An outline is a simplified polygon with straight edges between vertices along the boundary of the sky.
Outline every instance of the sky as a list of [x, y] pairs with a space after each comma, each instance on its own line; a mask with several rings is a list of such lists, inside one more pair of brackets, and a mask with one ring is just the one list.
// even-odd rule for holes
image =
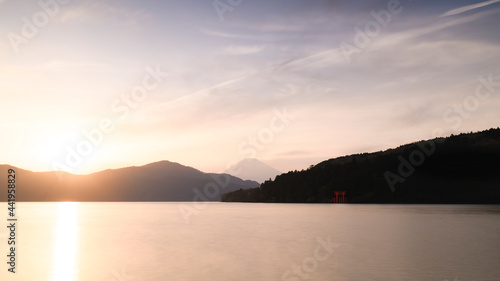
[[209, 172], [220, 172], [244, 158], [258, 158], [281, 171], [300, 170], [328, 159], [351, 154], [384, 150], [410, 142], [463, 132], [477, 131], [500, 126], [500, 1], [401, 1], [283, 0], [157, 1], [1, 0], [0, 6], [0, 162], [35, 171], [62, 170], [78, 174], [168, 160]]

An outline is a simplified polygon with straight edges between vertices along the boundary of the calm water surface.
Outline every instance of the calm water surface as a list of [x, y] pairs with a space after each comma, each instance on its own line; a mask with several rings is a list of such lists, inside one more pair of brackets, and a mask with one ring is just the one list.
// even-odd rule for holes
[[6, 202], [0, 210], [0, 251], [1, 257], [0, 280], [97, 281], [199, 280], [389, 280], [434, 281], [500, 280], [500, 206], [426, 205], [335, 205], [210, 203], [187, 223], [178, 209], [186, 203], [18, 203], [18, 233], [17, 274], [7, 273], [7, 256]]

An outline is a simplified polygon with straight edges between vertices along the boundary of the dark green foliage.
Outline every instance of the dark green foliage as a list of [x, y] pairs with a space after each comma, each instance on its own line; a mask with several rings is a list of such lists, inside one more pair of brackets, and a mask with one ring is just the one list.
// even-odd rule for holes
[[[222, 201], [243, 202], [319, 203], [331, 203], [335, 191], [347, 191], [349, 203], [500, 203], [500, 129], [491, 129], [483, 132], [455, 135], [449, 137], [413, 143], [381, 152], [359, 154], [331, 159], [310, 167], [306, 170], [289, 172], [278, 176], [274, 181], [266, 181], [258, 188], [236, 191], [222, 196]], [[423, 164], [413, 165], [416, 171], [404, 178], [404, 182], [397, 182], [392, 191], [384, 175], [389, 172], [399, 176], [398, 168], [401, 164], [401, 157], [408, 161], [411, 155], [424, 154]], [[423, 144], [429, 146], [435, 144], [435, 151], [426, 155], [422, 149]]]

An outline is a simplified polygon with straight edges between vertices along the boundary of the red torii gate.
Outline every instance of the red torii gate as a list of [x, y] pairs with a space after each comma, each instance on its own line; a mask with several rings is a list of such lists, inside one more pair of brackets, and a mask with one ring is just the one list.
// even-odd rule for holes
[[[335, 194], [334, 203], [347, 203], [346, 191], [334, 191]], [[343, 197], [338, 197], [341, 196]]]

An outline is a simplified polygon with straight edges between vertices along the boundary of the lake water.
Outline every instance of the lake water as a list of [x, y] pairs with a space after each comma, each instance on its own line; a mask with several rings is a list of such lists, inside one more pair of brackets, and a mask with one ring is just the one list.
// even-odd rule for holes
[[16, 274], [7, 273], [7, 203], [0, 203], [0, 251], [1, 257], [0, 280], [44, 281], [120, 281], [177, 280], [354, 280], [435, 281], [500, 280], [500, 206], [426, 205], [338, 205], [208, 203], [206, 207], [190, 217], [188, 224], [179, 209], [192, 203], [18, 203]]

